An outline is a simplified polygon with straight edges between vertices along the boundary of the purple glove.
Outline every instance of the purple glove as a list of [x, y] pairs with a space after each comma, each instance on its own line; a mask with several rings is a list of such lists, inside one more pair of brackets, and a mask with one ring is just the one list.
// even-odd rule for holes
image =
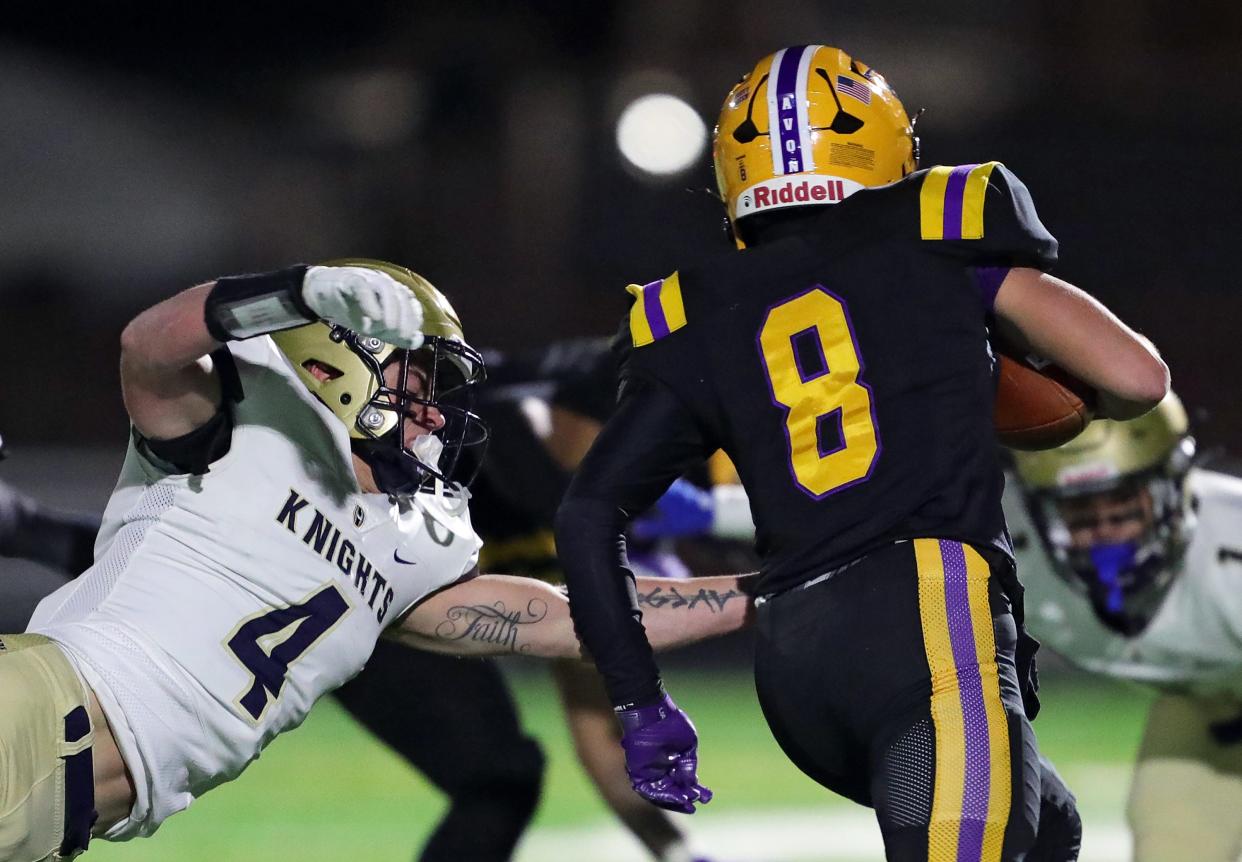
[[687, 715], [665, 693], [659, 702], [646, 706], [618, 712], [623, 732], [622, 744], [625, 754], [627, 771], [634, 789], [638, 794], [659, 807], [672, 811], [693, 814], [695, 802], [708, 803], [712, 797], [712, 791], [697, 783], [697, 733]]
[[714, 500], [711, 492], [700, 488], [687, 480], [679, 478], [673, 482], [664, 494], [649, 511], [634, 521], [631, 527], [631, 533], [637, 540], [648, 540], [660, 538], [703, 535], [711, 531], [714, 514]]

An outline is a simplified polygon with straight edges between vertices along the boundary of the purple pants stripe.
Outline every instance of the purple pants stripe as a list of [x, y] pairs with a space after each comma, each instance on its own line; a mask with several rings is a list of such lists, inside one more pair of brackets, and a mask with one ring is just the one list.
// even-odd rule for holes
[[804, 94], [796, 93], [799, 65], [806, 46], [792, 46], [784, 51], [779, 68], [774, 76], [776, 80], [778, 115], [776, 119], [779, 132], [779, 145], [784, 167], [781, 173], [803, 170], [803, 158], [800, 133], [797, 117], [797, 102]]
[[958, 843], [957, 862], [979, 862], [982, 852], [984, 825], [988, 814], [991, 774], [989, 731], [967, 590], [967, 570], [963, 546], [957, 542], [941, 540], [939, 544], [944, 567], [946, 609], [954, 663], [958, 672], [960, 698], [963, 717], [966, 768], [963, 792], [962, 819]]
[[654, 339], [658, 340], [667, 336], [670, 332], [663, 308], [660, 302], [660, 295], [663, 285], [663, 281], [659, 280], [644, 286], [642, 292], [645, 314]]
[[962, 219], [965, 187], [967, 176], [978, 164], [956, 166], [951, 170], [946, 182], [945, 200], [943, 212], [943, 239], [962, 239]]

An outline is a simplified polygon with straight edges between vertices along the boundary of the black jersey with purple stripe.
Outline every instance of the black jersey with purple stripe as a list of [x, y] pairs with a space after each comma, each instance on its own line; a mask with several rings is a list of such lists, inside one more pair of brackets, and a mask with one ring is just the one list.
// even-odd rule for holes
[[[998, 162], [923, 170], [889, 186], [864, 190], [813, 215], [799, 218], [745, 251], [732, 252], [630, 291], [635, 297], [622, 336], [630, 345], [622, 372], [624, 381], [641, 381], [669, 392], [680, 403], [706, 449], [724, 448], [750, 495], [763, 569], [761, 590], [772, 592], [797, 584], [900, 538], [947, 538], [1011, 554], [1000, 503], [1003, 481], [992, 428], [993, 364], [986, 331], [992, 302], [1008, 267], [1049, 268], [1056, 260], [1056, 241], [1040, 223], [1024, 185]], [[665, 418], [665, 429], [651, 427], [646, 455], [633, 455], [626, 470], [663, 476], [672, 468], [660, 463], [660, 435], [687, 435]], [[583, 494], [593, 494], [589, 476], [582, 476]], [[630, 486], [642, 485], [641, 476], [630, 475]], [[606, 455], [594, 467], [604, 476]]]

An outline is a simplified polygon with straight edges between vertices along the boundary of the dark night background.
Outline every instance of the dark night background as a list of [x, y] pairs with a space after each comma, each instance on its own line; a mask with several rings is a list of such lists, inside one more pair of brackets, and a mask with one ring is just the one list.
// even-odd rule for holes
[[693, 169], [668, 181], [643, 179], [624, 166], [613, 141], [616, 118], [627, 100], [652, 88], [678, 93], [711, 125], [726, 90], [758, 57], [789, 43], [837, 44], [884, 73], [911, 110], [922, 106], [923, 166], [1001, 159], [1027, 182], [1044, 222], [1063, 243], [1059, 274], [1092, 291], [1159, 345], [1173, 369], [1175, 387], [1200, 418], [1201, 439], [1228, 447], [1242, 421], [1236, 390], [1242, 359], [1235, 337], [1242, 315], [1232, 253], [1239, 240], [1242, 6], [1167, 2], [846, 3], [715, 0], [619, 2], [461, 0], [436, 4], [358, 1], [298, 5], [109, 3], [82, 8], [43, 4], [8, 10], [0, 27], [0, 317], [5, 329], [0, 429], [18, 448], [47, 443], [121, 448], [126, 430], [115, 371], [119, 331], [137, 311], [175, 290], [217, 275], [345, 256], [392, 258], [421, 272], [451, 295], [476, 345], [516, 348], [563, 336], [611, 331], [625, 303], [622, 285], [667, 274], [686, 256], [724, 241], [707, 152]]

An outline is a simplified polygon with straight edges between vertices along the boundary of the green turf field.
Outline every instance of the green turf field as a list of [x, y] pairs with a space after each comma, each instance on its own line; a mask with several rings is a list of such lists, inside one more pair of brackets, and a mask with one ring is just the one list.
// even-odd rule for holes
[[[116, 860], [175, 862], [252, 862], [287, 859], [316, 862], [364, 859], [374, 862], [408, 861], [442, 809], [442, 799], [424, 780], [356, 727], [330, 699], [320, 704], [301, 728], [277, 740], [239, 780], [218, 789], [169, 821], [154, 838], [115, 845], [96, 841], [88, 858], [97, 862]], [[718, 798], [691, 821], [707, 846], [723, 861], [877, 860], [868, 812], [831, 796], [791, 767], [770, 739], [755, 702], [749, 676], [743, 672], [699, 674], [673, 669], [668, 675], [670, 688], [701, 730], [701, 776]], [[1037, 723], [1042, 745], [1079, 796], [1087, 826], [1087, 849], [1095, 826], [1099, 850], [1083, 860], [1123, 858], [1117, 848], [1130, 759], [1137, 746], [1147, 697], [1142, 692], [1093, 679], [1061, 677], [1044, 682], [1045, 711]], [[531, 834], [518, 855], [521, 861], [644, 859], [645, 855], [616, 830], [576, 766], [548, 676], [533, 664], [518, 664], [512, 678], [527, 728], [543, 741], [549, 762], [545, 794]]]

